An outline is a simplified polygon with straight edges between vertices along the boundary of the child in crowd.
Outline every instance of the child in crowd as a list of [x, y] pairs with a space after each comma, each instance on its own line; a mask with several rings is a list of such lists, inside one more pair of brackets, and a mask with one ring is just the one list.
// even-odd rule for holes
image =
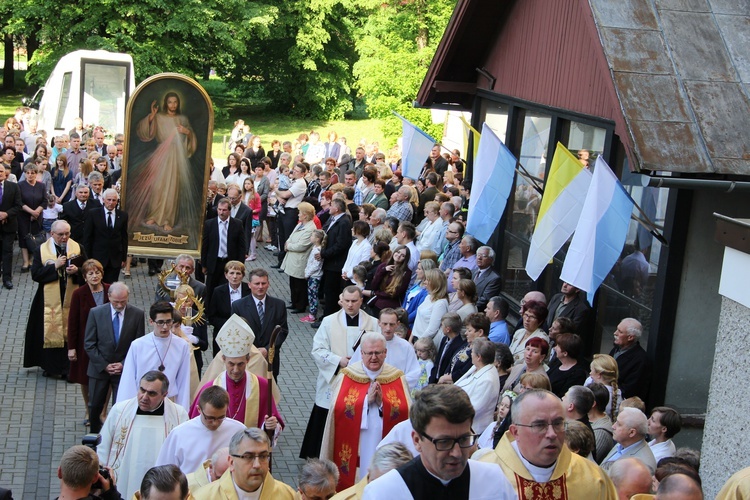
[[419, 338], [415, 343], [414, 347], [420, 367], [420, 375], [416, 385], [412, 390], [412, 398], [417, 391], [425, 387], [428, 383], [431, 372], [433, 368], [436, 354], [436, 350], [433, 340], [427, 337]]
[[311, 233], [310, 239], [312, 244], [312, 249], [309, 255], [305, 271], [305, 275], [308, 284], [307, 288], [308, 292], [309, 314], [300, 319], [301, 322], [310, 323], [315, 322], [318, 308], [318, 299], [320, 284], [323, 273], [322, 266], [324, 260], [315, 258], [320, 254], [325, 241], [325, 232], [322, 230], [316, 230]]
[[367, 277], [367, 268], [362, 265], [356, 265], [352, 270], [352, 275], [351, 282], [355, 285], [362, 290], [364, 290], [365, 284]]
[[410, 333], [408, 328], [406, 325], [400, 324], [396, 327], [395, 331], [395, 335], [396, 335], [408, 341], [410, 337]]
[[[289, 166], [278, 166], [279, 174], [277, 179], [278, 185], [276, 191], [288, 191], [290, 188], [292, 183], [289, 177]], [[287, 201], [277, 196], [277, 200], [273, 206], [278, 214], [284, 214], [285, 212], [284, 206]]]
[[42, 224], [43, 230], [49, 234], [51, 230], [52, 225], [58, 218], [63, 209], [62, 205], [57, 203], [56, 196], [50, 193], [47, 197], [47, 207], [42, 212], [43, 221]]
[[279, 249], [276, 245], [278, 240], [276, 218], [277, 220], [277, 213], [274, 207], [277, 202], [277, 198], [275, 190], [268, 193], [267, 204], [266, 224], [267, 224], [269, 235], [271, 243], [265, 246], [265, 249], [271, 251], [275, 252]]

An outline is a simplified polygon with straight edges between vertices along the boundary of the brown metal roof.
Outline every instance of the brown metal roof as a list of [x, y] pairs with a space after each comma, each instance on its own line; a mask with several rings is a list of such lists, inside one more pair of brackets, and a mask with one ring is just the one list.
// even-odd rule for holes
[[[616, 121], [616, 129], [627, 149], [633, 166], [640, 169], [689, 173], [750, 175], [750, 0], [533, 0], [513, 1], [460, 0], [418, 95], [418, 100], [424, 107], [440, 103], [458, 103], [468, 107], [472, 99], [471, 90], [448, 86], [449, 82], [473, 83], [475, 87], [486, 88], [486, 81], [477, 77], [475, 67], [490, 66], [500, 51], [490, 52], [496, 42], [511, 43], [503, 34], [514, 29], [515, 15], [531, 8], [541, 15], [551, 9], [562, 9], [561, 4], [582, 6], [591, 11], [585, 17], [593, 20], [592, 43], [598, 43], [609, 68], [598, 68], [611, 79], [619, 106], [614, 116], [602, 116]], [[573, 97], [535, 95], [533, 101], [570, 110], [576, 103]], [[582, 50], [573, 47], [562, 50], [560, 58], [566, 57], [565, 51]], [[540, 49], [530, 57], [544, 57]], [[600, 116], [609, 114], [604, 106]]]

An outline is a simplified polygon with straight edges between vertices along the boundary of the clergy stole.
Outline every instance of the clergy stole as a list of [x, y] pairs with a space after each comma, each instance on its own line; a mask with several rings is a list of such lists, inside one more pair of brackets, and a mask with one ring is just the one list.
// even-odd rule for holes
[[[343, 378], [341, 387], [338, 393], [338, 398], [332, 409], [334, 413], [331, 425], [335, 429], [334, 436], [333, 460], [340, 472], [340, 476], [337, 491], [353, 486], [356, 481], [356, 473], [358, 462], [360, 433], [363, 410], [371, 382], [370, 378], [358, 376], [345, 367], [342, 371]], [[375, 380], [381, 384], [383, 399], [382, 419], [383, 417], [382, 437], [386, 436], [394, 426], [408, 417], [408, 398], [405, 393], [400, 370], [395, 370], [393, 375], [387, 378], [379, 377]]]
[[[259, 421], [260, 413], [260, 407], [261, 401], [268, 401], [264, 394], [261, 390], [258, 377], [253, 374], [246, 371], [246, 380], [244, 397], [246, 404], [244, 416], [244, 423], [246, 427], [260, 427], [261, 422]], [[226, 377], [229, 376], [223, 371], [214, 381], [213, 385], [227, 389]], [[242, 402], [239, 402], [237, 408], [241, 406]], [[229, 418], [234, 418], [228, 413]], [[230, 407], [233, 406], [230, 401]]]
[[[44, 305], [43, 312], [44, 334], [44, 348], [63, 348], [67, 338], [68, 315], [73, 292], [78, 287], [70, 278], [67, 282], [64, 299], [61, 299], [59, 278], [43, 285], [43, 295]], [[54, 244], [54, 240], [50, 239], [40, 246], [41, 261], [46, 265], [53, 263], [57, 260]], [[80, 255], [80, 245], [70, 238], [67, 243], [67, 255], [76, 256]]]

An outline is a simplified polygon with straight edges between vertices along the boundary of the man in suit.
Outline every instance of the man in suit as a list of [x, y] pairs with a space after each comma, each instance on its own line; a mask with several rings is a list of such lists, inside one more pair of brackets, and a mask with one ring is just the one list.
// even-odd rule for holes
[[363, 173], [365, 165], [368, 163], [365, 157], [365, 149], [362, 147], [357, 147], [355, 151], [355, 155], [354, 164], [350, 170], [355, 173], [355, 180], [359, 180]]
[[430, 165], [438, 175], [443, 176], [447, 170], [449, 166], [448, 162], [441, 154], [441, 147], [439, 144], [435, 144], [432, 149], [429, 157], [428, 162]]
[[233, 185], [227, 188], [227, 197], [230, 202], [230, 216], [235, 219], [239, 220], [243, 225], [246, 249], [248, 248], [252, 234], [252, 210], [243, 201], [242, 193], [239, 187], [235, 185]]
[[591, 352], [593, 340], [593, 311], [585, 297], [581, 296], [578, 288], [568, 283], [563, 282], [561, 289], [561, 293], [555, 294], [550, 300], [548, 306], [548, 315], [546, 323], [549, 327], [559, 317], [565, 317], [572, 320], [576, 329], [576, 333], [580, 335], [584, 342], [587, 354]]
[[224, 268], [225, 277], [228, 283], [217, 286], [212, 293], [212, 299], [207, 311], [208, 321], [213, 327], [214, 334], [213, 349], [214, 357], [218, 353], [219, 347], [216, 341], [216, 337], [221, 329], [232, 314], [232, 304], [236, 301], [250, 295], [250, 287], [243, 281], [246, 269], [244, 263], [235, 260], [227, 262]]
[[[327, 244], [317, 257], [323, 258], [323, 291], [325, 302], [324, 316], [329, 316], [338, 310], [339, 295], [343, 289], [341, 275], [341, 270], [345, 262], [352, 243], [351, 229], [353, 225], [345, 213], [346, 207], [344, 201], [339, 199], [333, 199], [329, 210], [330, 216], [327, 225], [324, 229], [327, 235]], [[320, 325], [320, 320], [310, 324], [317, 329]]]
[[108, 283], [114, 283], [119, 279], [120, 269], [124, 266], [127, 257], [128, 241], [127, 227], [128, 223], [128, 214], [116, 208], [119, 201], [119, 195], [115, 189], [106, 189], [102, 195], [103, 208], [90, 209], [86, 211], [85, 218], [83, 240], [87, 255], [91, 258], [97, 259], [102, 265], [104, 269], [103, 282]]
[[244, 261], [246, 247], [243, 226], [239, 220], [230, 217], [230, 200], [222, 199], [217, 206], [218, 217], [206, 221], [202, 237], [201, 260], [202, 270], [205, 276], [206, 292], [206, 301], [209, 306], [212, 293], [215, 287], [226, 282], [224, 274], [224, 265], [231, 260]]
[[473, 279], [476, 283], [478, 300], [476, 306], [480, 313], [484, 311], [490, 298], [500, 295], [502, 281], [500, 276], [492, 267], [494, 262], [495, 254], [494, 250], [488, 246], [481, 246], [476, 253], [476, 260], [477, 268], [473, 274]]
[[642, 332], [642, 324], [634, 318], [625, 318], [620, 322], [614, 335], [614, 346], [609, 354], [617, 360], [618, 368], [618, 386], [621, 390], [623, 399], [637, 396], [646, 401], [648, 397], [650, 380], [650, 363], [646, 352], [639, 343]]
[[276, 350], [273, 362], [273, 369], [274, 377], [278, 378], [280, 363], [280, 348], [288, 333], [288, 328], [286, 307], [283, 300], [268, 295], [269, 279], [267, 271], [261, 268], [255, 268], [249, 272], [249, 286], [251, 294], [232, 303], [230, 312], [238, 314], [246, 320], [255, 334], [254, 344], [267, 360], [267, 352], [270, 346], [271, 334], [277, 324], [282, 328], [275, 342]]
[[115, 282], [109, 288], [108, 293], [109, 303], [94, 308], [90, 311], [86, 326], [84, 346], [90, 359], [87, 374], [89, 378], [89, 415], [92, 433], [98, 433], [102, 426], [100, 415], [107, 402], [108, 389], [112, 386], [112, 393], [116, 396], [125, 358], [132, 342], [145, 335], [144, 311], [128, 304], [129, 290], [125, 283]]
[[434, 365], [429, 379], [429, 383], [433, 384], [438, 382], [443, 376], [446, 376], [445, 381], [452, 382], [461, 378], [452, 373], [454, 366], [453, 359], [456, 354], [466, 346], [467, 341], [461, 337], [462, 322], [460, 316], [454, 312], [449, 312], [444, 315], [441, 320], [441, 328], [444, 335], [441, 341]]
[[[174, 258], [175, 265], [175, 269], [187, 275], [188, 277], [187, 285], [191, 287], [195, 293], [196, 297], [201, 298], [205, 303], [206, 293], [206, 289], [205, 284], [195, 279], [193, 276], [195, 269], [195, 261], [192, 256], [185, 254], [181, 254]], [[155, 302], [164, 300], [171, 301], [170, 294], [159, 285], [157, 287], [155, 298]]]
[[12, 258], [14, 237], [18, 229], [17, 218], [18, 213], [22, 210], [22, 204], [20, 190], [16, 184], [11, 182], [6, 181], [7, 171], [3, 165], [0, 165], [0, 268], [2, 268], [2, 274], [3, 286], [9, 290], [13, 288], [12, 279]]
[[617, 443], [602, 462], [600, 467], [607, 472], [616, 461], [628, 457], [638, 458], [651, 470], [652, 475], [656, 468], [656, 460], [645, 438], [648, 431], [648, 424], [646, 416], [639, 410], [635, 408], [623, 408], [618, 415], [617, 419], [613, 426], [613, 439]]
[[438, 176], [433, 172], [431, 172], [425, 176], [425, 182], [426, 188], [419, 196], [419, 204], [416, 223], [420, 222], [424, 217], [424, 211], [428, 202], [435, 201], [435, 197], [438, 192], [437, 188]]
[[100, 156], [106, 156], [107, 150], [107, 146], [104, 142], [104, 133], [100, 130], [96, 130], [93, 135], [95, 143], [95, 149]]
[[84, 227], [85, 219], [85, 212], [90, 209], [94, 208], [101, 207], [101, 203], [94, 200], [89, 200], [90, 194], [90, 190], [88, 186], [82, 184], [77, 186], [75, 194], [75, 199], [67, 202], [62, 205], [63, 209], [61, 213], [61, 218], [69, 223], [71, 227], [71, 237], [76, 241], [83, 242]]
[[97, 171], [94, 171], [89, 174], [88, 179], [88, 183], [90, 187], [90, 198], [91, 200], [101, 204], [103, 195], [104, 179], [101, 173]]

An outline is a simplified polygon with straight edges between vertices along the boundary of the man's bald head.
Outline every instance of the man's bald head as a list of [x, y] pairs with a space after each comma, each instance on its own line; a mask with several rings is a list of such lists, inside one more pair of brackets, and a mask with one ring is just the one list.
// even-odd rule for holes
[[652, 476], [648, 467], [641, 461], [635, 458], [624, 458], [614, 462], [609, 471], [609, 475], [613, 482], [617, 490], [619, 499], [624, 500], [630, 499], [633, 495], [641, 493], [651, 494], [652, 490]]
[[667, 476], [660, 483], [655, 498], [657, 500], [703, 500], [704, 496], [700, 485], [692, 478], [685, 474], [678, 473]]

